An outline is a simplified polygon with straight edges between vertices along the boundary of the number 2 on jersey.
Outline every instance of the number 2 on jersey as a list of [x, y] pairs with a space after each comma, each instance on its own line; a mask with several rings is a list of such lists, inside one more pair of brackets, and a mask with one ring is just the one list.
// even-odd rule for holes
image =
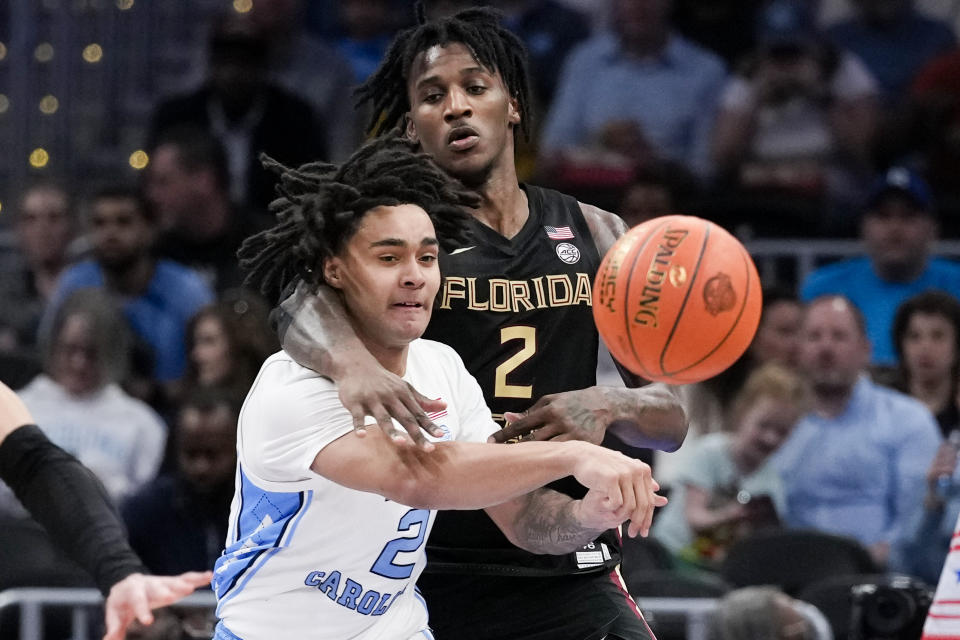
[[408, 579], [412, 573], [416, 563], [400, 564], [395, 564], [396, 556], [402, 552], [416, 552], [424, 542], [431, 511], [423, 509], [411, 509], [399, 520], [398, 531], [410, 531], [414, 525], [418, 525], [418, 532], [416, 537], [400, 537], [389, 541], [379, 555], [370, 570], [374, 574], [393, 579]]
[[520, 350], [497, 367], [495, 373], [495, 387], [494, 394], [498, 397], [521, 398], [532, 398], [532, 385], [516, 385], [507, 383], [507, 375], [529, 359], [536, 353], [536, 328], [531, 326], [522, 326], [501, 327], [501, 345], [513, 340], [523, 340], [523, 345]]

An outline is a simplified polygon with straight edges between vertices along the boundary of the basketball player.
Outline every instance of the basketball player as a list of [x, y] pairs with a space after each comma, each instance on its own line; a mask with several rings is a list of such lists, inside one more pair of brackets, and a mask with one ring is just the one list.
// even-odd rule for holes
[[45, 528], [54, 542], [94, 577], [97, 585], [107, 597], [105, 604], [105, 640], [122, 640], [126, 630], [135, 618], [146, 626], [154, 621], [150, 610], [172, 604], [210, 581], [211, 572], [189, 572], [174, 576], [150, 576], [125, 539], [124, 528], [98, 479], [75, 458], [50, 441], [34, 423], [34, 419], [20, 398], [8, 387], [0, 381], [0, 480], [8, 484], [25, 507]]
[[[473, 8], [446, 19], [421, 24], [397, 35], [378, 71], [359, 90], [361, 101], [373, 104], [375, 133], [398, 123], [446, 171], [480, 194], [481, 204], [471, 211], [470, 240], [440, 258], [444, 280], [427, 336], [454, 347], [479, 382], [495, 418], [511, 418], [512, 423], [496, 435], [499, 441], [530, 433], [535, 440], [572, 438], [602, 443], [608, 431], [633, 446], [675, 450], [683, 440], [687, 423], [676, 399], [662, 388], [624, 389], [594, 387], [598, 336], [592, 320], [590, 287], [601, 257], [627, 228], [618, 217], [556, 192], [518, 183], [514, 161], [514, 137], [530, 125], [525, 54], [518, 39], [500, 26], [496, 13]], [[591, 547], [619, 542], [611, 531], [598, 541], [582, 540], [587, 547], [564, 557], [536, 555], [516, 549], [483, 512], [441, 513], [428, 550], [430, 563], [420, 583], [432, 605], [432, 623], [439, 636], [484, 640], [511, 638], [555, 640], [593, 638], [644, 638], [651, 635], [613, 572], [620, 554], [599, 562]], [[341, 399], [359, 428], [369, 414], [385, 429], [391, 429], [391, 416], [405, 427], [395, 440], [424, 442], [420, 430], [434, 431], [427, 412], [443, 408], [395, 377], [384, 374], [352, 333], [330, 289], [320, 288], [315, 298], [302, 288], [283, 304], [288, 316], [280, 325], [284, 348], [300, 362], [337, 380]], [[556, 531], [531, 526], [527, 541], [542, 553], [555, 553]]]
[[339, 401], [335, 383], [297, 364], [282, 351], [266, 360], [245, 401], [238, 425], [238, 476], [227, 549], [216, 564], [214, 585], [219, 599], [217, 639], [257, 640], [275, 637], [281, 622], [284, 637], [339, 640], [431, 638], [425, 606], [414, 584], [426, 561], [423, 546], [436, 509], [484, 509], [509, 537], [527, 500], [514, 499], [570, 473], [591, 490], [582, 500], [570, 503], [578, 525], [597, 530], [632, 517], [639, 524], [666, 500], [657, 496], [648, 466], [611, 450], [583, 442], [532, 442], [502, 447], [485, 441], [499, 427], [492, 420], [479, 387], [450, 346], [419, 339], [426, 328], [440, 283], [439, 242], [461, 241], [468, 215], [462, 208], [476, 199], [403, 138], [379, 138], [358, 151], [340, 168], [315, 165], [284, 173], [279, 225], [247, 241], [241, 253], [253, 279], [275, 292], [302, 278], [310, 287], [325, 282], [341, 294], [354, 332], [382, 366], [446, 402], [446, 411], [433, 417], [444, 431], [432, 452], [394, 447], [381, 429], [369, 429], [362, 437], [354, 431], [352, 417]]

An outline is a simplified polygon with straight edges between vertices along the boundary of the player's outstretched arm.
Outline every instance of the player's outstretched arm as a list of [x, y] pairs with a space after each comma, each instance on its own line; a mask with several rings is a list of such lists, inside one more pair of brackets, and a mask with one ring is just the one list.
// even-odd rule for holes
[[129, 575], [111, 588], [105, 603], [105, 621], [106, 631], [103, 640], [123, 640], [126, 631], [135, 618], [143, 625], [151, 625], [154, 620], [152, 610], [173, 604], [209, 583], [212, 577], [212, 571], [205, 572], [188, 572], [175, 576], [153, 576], [137, 573]]
[[667, 385], [653, 384], [635, 389], [608, 387], [597, 387], [543, 396], [526, 413], [505, 413], [508, 426], [491, 436], [492, 441], [504, 442], [517, 437], [526, 436], [533, 440], [582, 440], [599, 444], [608, 430], [626, 443], [634, 447], [674, 451], [681, 445], [686, 435], [688, 425], [685, 412], [678, 398]]
[[[399, 377], [383, 368], [357, 337], [349, 322], [341, 297], [331, 287], [321, 286], [314, 292], [302, 282], [292, 295], [282, 302], [279, 308], [278, 332], [283, 348], [299, 364], [334, 380], [337, 384], [340, 400], [353, 417], [354, 427], [359, 435], [364, 435], [364, 416], [372, 416], [386, 433], [390, 433], [397, 444], [413, 442], [427, 450], [432, 450], [432, 446], [424, 436], [421, 429], [438, 437], [444, 434], [427, 416], [426, 411], [439, 411], [446, 407], [444, 402], [428, 399]], [[405, 431], [396, 430], [390, 418], [401, 424]]]
[[49, 441], [33, 423], [33, 417], [18, 396], [4, 384], [0, 382], [0, 478], [9, 485], [26, 508], [45, 528], [54, 542], [93, 576], [100, 590], [108, 596], [106, 604], [106, 622], [109, 640], [121, 638], [135, 615], [146, 625], [153, 619], [149, 609], [169, 605], [210, 581], [211, 573], [190, 573], [172, 577], [146, 576], [144, 567], [126, 540], [123, 527], [98, 479], [77, 460]]
[[[313, 460], [312, 470], [345, 487], [376, 493], [410, 507], [434, 509], [478, 509], [500, 504], [523, 495], [559, 478], [571, 475], [595, 493], [588, 504], [575, 507], [592, 509], [575, 515], [593, 529], [602, 530], [631, 519], [631, 535], [647, 532], [654, 507], [665, 505], [666, 499], [656, 495], [658, 489], [648, 465], [611, 450], [581, 442], [526, 443], [502, 447], [479, 443], [459, 442], [439, 442], [434, 453], [428, 454], [419, 449], [394, 447], [379, 429], [374, 428], [362, 439], [352, 432], [325, 446]], [[369, 465], [371, 459], [377, 460], [378, 465]]]

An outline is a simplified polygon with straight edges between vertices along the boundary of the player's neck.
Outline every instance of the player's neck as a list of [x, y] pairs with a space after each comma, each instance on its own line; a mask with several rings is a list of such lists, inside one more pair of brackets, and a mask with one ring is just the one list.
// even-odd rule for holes
[[472, 209], [471, 213], [481, 222], [508, 239], [514, 237], [525, 224], [529, 215], [529, 208], [526, 193], [520, 188], [512, 162], [508, 170], [494, 171], [485, 183], [477, 189], [481, 197], [481, 205], [476, 209]]
[[361, 330], [357, 327], [357, 333], [358, 337], [370, 353], [380, 364], [385, 369], [396, 375], [401, 377], [405, 374], [409, 344], [401, 346], [391, 345], [386, 345], [368, 336]]

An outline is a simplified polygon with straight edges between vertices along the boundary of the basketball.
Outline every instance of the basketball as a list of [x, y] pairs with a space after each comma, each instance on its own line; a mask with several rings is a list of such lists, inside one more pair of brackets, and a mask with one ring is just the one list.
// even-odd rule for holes
[[615, 359], [634, 373], [648, 380], [679, 384], [698, 382], [721, 373], [743, 354], [754, 337], [760, 319], [762, 299], [760, 280], [755, 266], [745, 247], [732, 235], [712, 222], [692, 216], [672, 215], [652, 219], [633, 228], [617, 241], [603, 258], [594, 283], [593, 310], [595, 322], [602, 339]]

